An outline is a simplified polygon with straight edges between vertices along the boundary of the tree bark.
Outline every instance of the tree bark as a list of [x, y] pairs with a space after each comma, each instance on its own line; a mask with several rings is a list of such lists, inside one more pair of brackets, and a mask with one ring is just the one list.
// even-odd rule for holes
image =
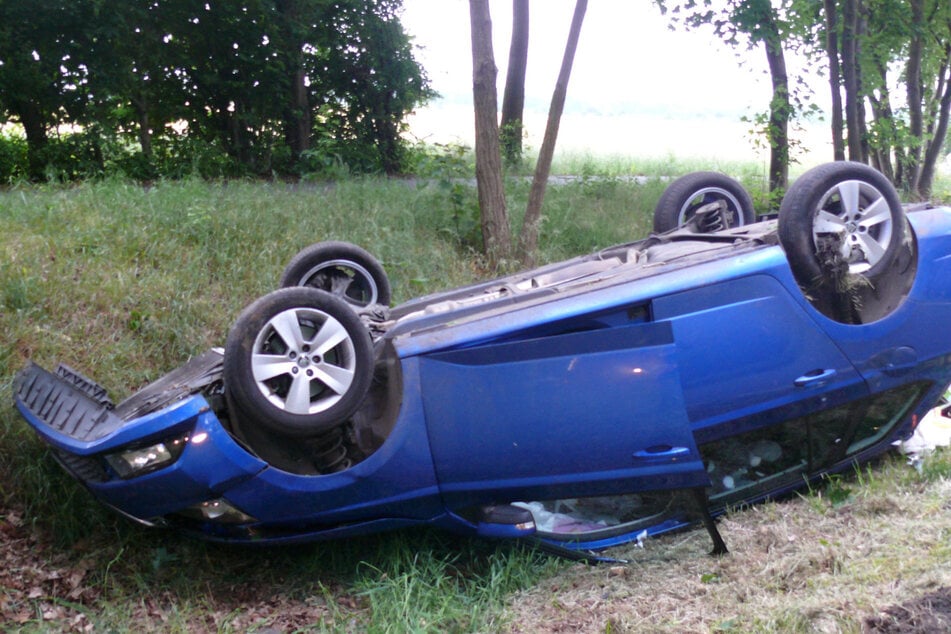
[[[903, 176], [902, 167], [905, 163], [902, 146], [898, 143], [893, 132], [895, 128], [895, 118], [888, 91], [882, 91], [880, 96], [870, 95], [869, 97], [876, 126], [880, 133], [870, 152], [870, 156], [873, 166], [884, 174], [889, 181], [896, 184], [900, 183]], [[880, 63], [877, 68], [878, 78], [882, 85], [888, 85], [887, 66]], [[888, 131], [887, 139], [884, 131]], [[894, 163], [892, 158], [894, 152]]]
[[839, 58], [837, 6], [835, 0], [824, 0], [826, 28], [826, 44], [829, 67], [829, 81], [831, 93], [831, 128], [833, 147], [833, 160], [840, 161], [845, 160], [845, 146], [842, 134], [843, 126], [843, 108], [841, 90], [842, 79]]
[[527, 267], [534, 266], [538, 238], [541, 208], [546, 188], [561, 118], [565, 103], [568, 83], [587, 5], [587, 0], [577, 0], [562, 62], [550, 105], [546, 129], [539, 155], [520, 236], [519, 254], [522, 264]]
[[522, 152], [523, 118], [529, 35], [529, 0], [513, 0], [513, 23], [506, 80], [503, 96], [501, 118], [502, 150], [506, 160], [512, 165], [519, 162]]
[[23, 126], [27, 142], [27, 153], [29, 178], [34, 181], [39, 181], [43, 179], [46, 166], [46, 158], [43, 153], [48, 144], [47, 123], [41, 110], [31, 101], [17, 99], [11, 105], [11, 109]]
[[771, 192], [784, 190], [788, 183], [789, 149], [788, 127], [792, 109], [790, 103], [788, 77], [781, 37], [771, 9], [768, 13], [768, 22], [762, 26], [767, 33], [764, 37], [764, 45], [770, 73], [773, 93], [770, 105], [770, 118], [768, 132], [770, 151], [769, 186]]
[[912, 137], [919, 140], [918, 144], [909, 147], [907, 173], [908, 177], [907, 182], [909, 192], [917, 195], [920, 176], [923, 134], [924, 129], [923, 118], [923, 90], [921, 70], [923, 50], [922, 31], [925, 27], [924, 23], [923, 0], [910, 0], [911, 16], [911, 34], [908, 50], [908, 57], [905, 68], [905, 80], [907, 100], [909, 111], [909, 131]]
[[150, 161], [153, 157], [151, 123], [148, 110], [147, 102], [147, 98], [141, 94], [137, 97], [133, 97], [131, 100], [137, 116], [138, 136], [140, 146], [143, 156]]
[[475, 116], [475, 135], [476, 175], [483, 241], [483, 250], [489, 265], [494, 271], [502, 261], [511, 257], [512, 242], [503, 184], [499, 136], [496, 84], [497, 71], [492, 45], [492, 28], [488, 0], [469, 0], [473, 70], [473, 96]]
[[[951, 41], [945, 47], [945, 60], [941, 70], [941, 75], [939, 80], [940, 106], [934, 131], [929, 141], [922, 165], [921, 173], [918, 183], [918, 193], [924, 199], [930, 198], [932, 191], [935, 169], [944, 142], [947, 136], [951, 114]], [[951, 22], [949, 22], [949, 32], [951, 32]]]
[[286, 105], [283, 111], [283, 120], [285, 139], [294, 160], [299, 160], [303, 152], [310, 148], [311, 120], [311, 112], [305, 80], [306, 73], [303, 67], [301, 50], [304, 42], [295, 32], [301, 21], [300, 9], [296, 0], [278, 0], [275, 4], [275, 8], [282, 18], [280, 23], [285, 43], [280, 53], [283, 57], [288, 78], [287, 84], [289, 93], [286, 97]]
[[305, 82], [305, 73], [303, 69], [298, 68], [291, 73], [289, 103], [285, 111], [285, 136], [294, 160], [298, 160], [305, 151], [309, 149], [310, 145], [311, 119], [310, 115], [311, 111], [308, 99], [307, 88]]
[[858, 30], [858, 0], [843, 0], [843, 24], [842, 69], [843, 85], [845, 89], [845, 114], [847, 133], [847, 142], [849, 159], [854, 161], [865, 162], [865, 158], [862, 150], [862, 133], [861, 118], [859, 112], [863, 105], [863, 100], [860, 90], [858, 68], [857, 40]]

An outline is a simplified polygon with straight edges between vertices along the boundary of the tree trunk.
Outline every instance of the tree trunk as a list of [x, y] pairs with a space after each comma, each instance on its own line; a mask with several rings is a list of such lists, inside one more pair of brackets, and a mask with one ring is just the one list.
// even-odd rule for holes
[[310, 109], [305, 81], [305, 72], [298, 68], [292, 72], [289, 100], [288, 106], [285, 111], [285, 133], [287, 142], [291, 151], [292, 158], [296, 161], [301, 157], [302, 153], [309, 149], [311, 126]]
[[494, 270], [504, 260], [510, 258], [512, 246], [510, 229], [504, 192], [499, 138], [496, 81], [497, 72], [492, 45], [492, 28], [488, 0], [469, 0], [473, 70], [473, 96], [475, 116], [475, 135], [476, 177], [483, 238], [483, 249], [490, 267]]
[[152, 146], [152, 139], [151, 124], [147, 104], [147, 99], [140, 94], [138, 98], [133, 98], [132, 103], [137, 115], [138, 135], [141, 150], [144, 157], [150, 161], [153, 155]]
[[31, 102], [18, 99], [11, 104], [11, 109], [17, 117], [23, 126], [27, 142], [28, 175], [31, 180], [38, 181], [43, 179], [46, 166], [46, 158], [44, 154], [48, 141], [46, 122], [40, 110]]
[[[880, 97], [869, 96], [873, 114], [879, 134], [870, 152], [873, 166], [884, 174], [889, 181], [897, 184], [901, 176], [901, 167], [904, 163], [902, 149], [894, 140], [895, 119], [888, 92], [883, 90]], [[882, 65], [878, 67], [879, 78], [883, 85], [887, 85], [887, 67]], [[891, 161], [893, 151], [895, 156], [895, 162]], [[888, 131], [888, 138], [885, 137], [885, 131]], [[895, 167], [896, 163], [898, 167], [897, 173]]]
[[284, 58], [288, 80], [287, 85], [289, 92], [283, 114], [283, 122], [285, 138], [293, 159], [297, 161], [310, 146], [311, 114], [301, 52], [304, 42], [295, 32], [301, 21], [299, 5], [296, 0], [277, 0], [275, 7], [282, 18], [280, 23], [285, 43], [281, 54]]
[[868, 39], [868, 25], [867, 10], [864, 4], [864, 0], [857, 0], [857, 15], [855, 47], [855, 57], [856, 61], [855, 70], [857, 89], [857, 108], [859, 135], [859, 143], [861, 150], [861, 161], [867, 164], [869, 160], [868, 133], [865, 104], [866, 94], [863, 65], [861, 61], [863, 57], [862, 49], [864, 41]]
[[768, 132], [770, 151], [769, 186], [771, 192], [784, 190], [788, 184], [789, 146], [788, 130], [791, 111], [787, 71], [781, 37], [772, 10], [767, 12], [768, 20], [762, 27], [768, 32], [764, 37], [764, 43], [771, 79], [773, 93], [770, 105], [770, 116]]
[[550, 105], [546, 129], [539, 155], [520, 236], [519, 254], [522, 264], [527, 267], [534, 265], [539, 229], [541, 208], [547, 184], [561, 117], [563, 112], [568, 83], [587, 5], [587, 0], [577, 0], [570, 28], [562, 63]]
[[924, 129], [923, 118], [923, 88], [921, 70], [923, 50], [922, 33], [924, 27], [923, 0], [910, 0], [910, 4], [912, 20], [907, 62], [905, 68], [905, 80], [907, 100], [909, 111], [909, 131], [913, 139], [918, 139], [917, 145], [913, 141], [908, 149], [907, 184], [909, 193], [917, 195], [920, 176], [922, 150], [921, 143]]
[[843, 125], [841, 86], [842, 80], [839, 59], [837, 6], [835, 0], [824, 0], [826, 23], [826, 44], [829, 67], [829, 81], [831, 93], [831, 128], [834, 160], [841, 161], [845, 159], [845, 153], [844, 140], [842, 135]]
[[929, 141], [922, 166], [921, 173], [918, 183], [918, 193], [924, 199], [930, 198], [936, 166], [944, 142], [947, 136], [951, 114], [951, 41], [945, 47], [945, 61], [942, 67], [939, 81], [940, 101], [940, 106], [934, 131]]
[[520, 160], [522, 152], [523, 117], [529, 34], [529, 0], [513, 0], [513, 23], [506, 80], [503, 96], [501, 119], [502, 151], [509, 164], [516, 164]]
[[858, 68], [857, 41], [858, 21], [858, 0], [843, 0], [843, 21], [842, 74], [845, 91], [845, 109], [849, 160], [865, 162], [862, 147], [862, 132], [860, 110], [863, 106], [863, 99], [860, 92]]

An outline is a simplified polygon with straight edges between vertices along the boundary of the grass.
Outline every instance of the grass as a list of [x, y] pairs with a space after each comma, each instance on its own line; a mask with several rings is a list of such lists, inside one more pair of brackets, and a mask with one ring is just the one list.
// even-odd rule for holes
[[[945, 520], [951, 461], [942, 455], [924, 463], [921, 475], [897, 462], [834, 480], [799, 499], [731, 513], [722, 527], [733, 554], [719, 561], [706, 556], [706, 535], [701, 530], [650, 541], [647, 550], [622, 552], [635, 562], [626, 568], [569, 565], [508, 544], [458, 538], [420, 529], [331, 543], [264, 549], [229, 548], [135, 526], [105, 510], [63, 472], [16, 414], [9, 397], [13, 375], [31, 358], [50, 367], [60, 360], [93, 376], [120, 399], [197, 353], [223, 342], [233, 319], [248, 302], [275, 287], [283, 266], [303, 245], [337, 238], [360, 244], [382, 259], [393, 282], [395, 302], [483, 278], [474, 191], [458, 182], [461, 160], [433, 178], [418, 182], [366, 178], [327, 184], [160, 182], [148, 188], [120, 180], [65, 187], [20, 187], [0, 192], [0, 416], [0, 621], [25, 632], [93, 628], [97, 631], [544, 631], [559, 628], [593, 631], [807, 631], [831, 623], [832, 630], [859, 631], [862, 616], [881, 608], [890, 583], [911, 595], [930, 584], [950, 584], [951, 520]], [[641, 162], [619, 158], [602, 165], [584, 156], [563, 168], [584, 178], [548, 190], [539, 261], [551, 261], [647, 235], [666, 173], [719, 167], [756, 184], [755, 168]], [[525, 180], [513, 180], [507, 189], [515, 228], [529, 191]], [[633, 173], [648, 176], [641, 184], [622, 177]]]

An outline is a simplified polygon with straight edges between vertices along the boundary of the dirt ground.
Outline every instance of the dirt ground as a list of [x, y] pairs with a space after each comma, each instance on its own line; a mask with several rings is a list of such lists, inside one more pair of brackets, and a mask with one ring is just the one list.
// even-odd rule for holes
[[951, 632], [951, 588], [943, 587], [922, 597], [885, 609], [882, 615], [868, 618], [865, 623], [868, 632], [879, 634], [931, 633], [940, 634]]
[[[101, 600], [117, 602], [123, 600], [104, 596], [101, 580], [90, 582], [104, 562], [81, 559], [81, 543], [73, 551], [58, 549], [24, 522], [22, 514], [15, 508], [4, 508], [0, 500], [0, 632], [32, 631], [79, 632], [112, 631], [98, 628], [94, 620]], [[209, 591], [206, 601], [208, 608], [201, 621], [189, 621], [184, 630], [178, 622], [177, 598], [159, 588], [145, 598], [128, 600], [121, 606], [129, 624], [135, 624], [135, 630], [161, 632], [173, 629], [197, 633], [231, 631], [254, 631], [269, 634], [302, 630], [327, 621], [329, 612], [324, 600], [293, 600], [263, 585], [234, 585], [225, 591]], [[361, 609], [350, 595], [340, 591], [336, 598], [348, 609]]]

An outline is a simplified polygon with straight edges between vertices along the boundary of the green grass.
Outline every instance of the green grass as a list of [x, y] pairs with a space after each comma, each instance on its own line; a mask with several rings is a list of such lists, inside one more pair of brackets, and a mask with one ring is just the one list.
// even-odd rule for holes
[[[13, 376], [30, 358], [50, 367], [60, 360], [98, 379], [117, 400], [211, 346], [222, 344], [234, 318], [253, 299], [275, 288], [283, 266], [301, 247], [320, 240], [344, 239], [361, 245], [381, 258], [394, 286], [394, 302], [486, 278], [480, 257], [476, 192], [456, 178], [466, 170], [464, 157], [421, 182], [364, 178], [328, 184], [161, 182], [149, 187], [118, 180], [64, 187], [18, 187], [0, 193], [0, 429], [0, 567], [0, 621], [16, 617], [17, 629], [44, 631], [92, 626], [98, 631], [253, 631], [257, 629], [336, 631], [498, 631], [528, 618], [518, 598], [542, 591], [567, 565], [508, 544], [458, 538], [430, 531], [406, 531], [331, 543], [264, 549], [226, 547], [142, 528], [108, 512], [62, 471], [14, 411], [9, 394]], [[646, 236], [651, 225], [651, 211], [667, 181], [661, 177], [697, 169], [724, 169], [757, 188], [756, 167], [682, 164], [582, 157], [560, 170], [585, 177], [571, 184], [549, 187], [545, 202], [539, 263]], [[908, 469], [900, 475], [861, 474], [862, 488], [851, 479], [837, 486], [848, 493], [834, 508], [825, 497], [811, 504], [823, 518], [864, 500], [862, 489], [876, 490], [878, 477], [890, 478], [885, 496], [922, 487], [921, 477]], [[513, 227], [518, 227], [530, 184], [515, 178], [507, 185]], [[761, 622], [798, 628], [803, 614], [775, 608]], [[925, 478], [944, 483], [951, 469], [943, 462], [925, 463]], [[725, 611], [721, 625], [760, 623]], [[620, 615], [604, 621], [637, 630], [637, 622]], [[18, 568], [9, 562], [28, 551], [32, 567]], [[569, 602], [563, 592], [541, 600], [545, 606]], [[586, 568], [570, 567], [580, 584], [588, 584]], [[708, 572], [707, 580], [727, 578], [729, 572]], [[647, 175], [643, 185], [628, 180], [629, 175]]]

